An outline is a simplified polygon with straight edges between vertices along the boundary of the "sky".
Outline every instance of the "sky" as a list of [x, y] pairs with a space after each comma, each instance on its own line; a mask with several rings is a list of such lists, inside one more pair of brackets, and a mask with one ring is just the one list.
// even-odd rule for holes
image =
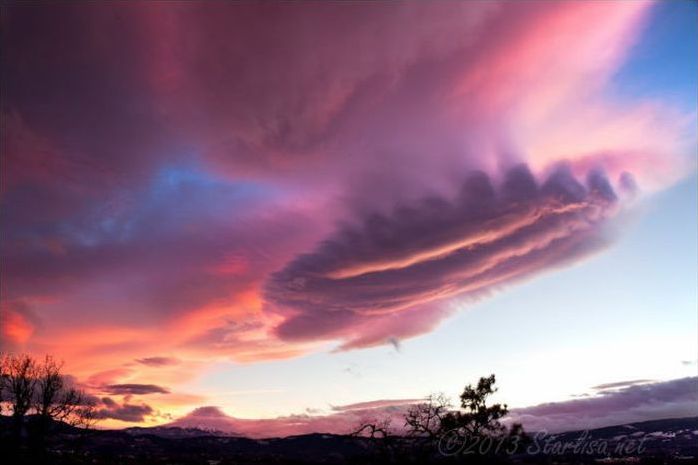
[[0, 282], [0, 346], [4, 351], [51, 354], [65, 361], [64, 371], [98, 400], [103, 426], [214, 425], [254, 436], [347, 429], [363, 415], [398, 415], [408, 405], [435, 391], [456, 397], [464, 385], [495, 372], [500, 389], [496, 398], [512, 407], [512, 417], [538, 428], [588, 427], [697, 412], [698, 298], [697, 83], [696, 2], [395, 2], [2, 4], [2, 126]]

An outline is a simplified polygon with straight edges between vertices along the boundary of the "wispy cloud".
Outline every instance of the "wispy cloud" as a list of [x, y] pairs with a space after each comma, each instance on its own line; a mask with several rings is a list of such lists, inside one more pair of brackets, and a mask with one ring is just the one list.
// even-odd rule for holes
[[137, 359], [136, 360], [138, 363], [149, 366], [164, 366], [175, 365], [179, 363], [179, 359], [171, 357], [154, 356], [152, 357], [148, 357]]
[[152, 384], [112, 384], [104, 387], [103, 391], [113, 395], [134, 395], [157, 394], [168, 394], [170, 391], [164, 387]]

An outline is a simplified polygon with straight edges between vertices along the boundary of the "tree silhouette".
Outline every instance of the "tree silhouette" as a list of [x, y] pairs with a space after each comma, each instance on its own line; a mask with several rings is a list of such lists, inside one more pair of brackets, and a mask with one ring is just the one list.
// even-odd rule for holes
[[12, 429], [18, 445], [30, 418], [32, 425], [31, 432], [37, 441], [43, 443], [44, 438], [54, 421], [84, 428], [92, 427], [96, 419], [94, 402], [82, 391], [70, 385], [68, 378], [61, 373], [62, 364], [55, 361], [52, 356], [47, 356], [40, 362], [25, 354], [5, 354], [0, 357], [0, 398], [12, 417]]
[[84, 392], [74, 387], [70, 387], [65, 376], [61, 374], [62, 363], [57, 363], [51, 356], [47, 355], [42, 363], [36, 365], [36, 376], [33, 406], [32, 410], [36, 416], [36, 426], [34, 430], [37, 441], [42, 443], [51, 426], [52, 422], [59, 421], [70, 425], [85, 428], [90, 427], [96, 418], [94, 414], [95, 407], [93, 402], [86, 396]]
[[507, 429], [498, 421], [508, 414], [507, 404], [499, 404], [487, 405], [488, 398], [498, 390], [494, 387], [497, 379], [493, 373], [488, 377], [481, 377], [476, 386], [467, 385], [460, 396], [462, 411], [449, 412], [441, 422], [444, 429], [462, 428], [467, 435], [491, 435], [502, 434]]
[[36, 363], [29, 355], [18, 355], [4, 354], [0, 360], [0, 368], [2, 384], [1, 388], [3, 400], [7, 405], [13, 420], [12, 424], [15, 435], [19, 438], [22, 429], [24, 418], [31, 407], [34, 394], [34, 390], [36, 382]]
[[406, 431], [408, 436], [432, 439], [437, 438], [442, 432], [444, 419], [449, 416], [452, 405], [449, 399], [443, 394], [432, 394], [426, 398], [425, 402], [420, 403], [413, 406], [409, 409], [405, 417], [405, 421]]
[[391, 417], [387, 417], [382, 419], [374, 419], [362, 421], [358, 428], [351, 433], [351, 436], [362, 437], [367, 437], [371, 439], [384, 439], [392, 436], [390, 428], [392, 421]]

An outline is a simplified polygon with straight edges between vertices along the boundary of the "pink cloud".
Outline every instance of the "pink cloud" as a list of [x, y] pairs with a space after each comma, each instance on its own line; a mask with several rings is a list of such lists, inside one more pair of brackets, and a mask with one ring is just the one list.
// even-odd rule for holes
[[[49, 5], [41, 9], [15, 7], [4, 31], [7, 92], [2, 115], [7, 155], [2, 174], [1, 296], [6, 325], [3, 338], [30, 351], [61, 354], [80, 378], [108, 384], [170, 384], [178, 369], [195, 371], [217, 359], [252, 361], [291, 357], [316, 350], [328, 339], [347, 349], [383, 344], [431, 331], [452, 312], [451, 299], [479, 298], [502, 287], [590, 255], [608, 241], [604, 228], [626, 205], [622, 188], [632, 176], [644, 192], [669, 186], [690, 163], [681, 157], [693, 136], [695, 120], [657, 102], [626, 102], [609, 95], [606, 85], [629, 52], [652, 5], [642, 2], [418, 2], [362, 4], [166, 4], [103, 5]], [[131, 363], [163, 353], [182, 363]], [[24, 311], [6, 306], [24, 301]], [[515, 172], [524, 164], [531, 172]]]
[[4, 301], [0, 303], [0, 332], [2, 338], [0, 341], [0, 347], [6, 350], [22, 346], [28, 342], [35, 330], [35, 323], [32, 322], [32, 316], [28, 312], [25, 305], [21, 302]]

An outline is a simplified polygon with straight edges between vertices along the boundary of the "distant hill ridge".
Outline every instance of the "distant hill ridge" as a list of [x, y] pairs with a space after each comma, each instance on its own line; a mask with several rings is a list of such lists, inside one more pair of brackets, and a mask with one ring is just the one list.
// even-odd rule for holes
[[[179, 463], [201, 463], [201, 459], [221, 460], [225, 463], [238, 463], [317, 464], [324, 463], [353, 464], [372, 451], [376, 444], [371, 439], [346, 435], [317, 433], [279, 438], [255, 439], [231, 435], [217, 430], [171, 426], [136, 427], [119, 430], [94, 430], [84, 431], [64, 424], [54, 423], [49, 448], [59, 456], [71, 453], [79, 436], [80, 450], [95, 459], [92, 463], [115, 463], [134, 464], [169, 463], [176, 458]], [[582, 437], [608, 441], [610, 450], [620, 441], [629, 440], [637, 441], [644, 439], [645, 451], [642, 455], [670, 458], [674, 460], [665, 463], [694, 463], [698, 455], [698, 417], [689, 417], [649, 421], [605, 427], [587, 431], [573, 431], [544, 436], [552, 441], [573, 442]], [[605, 456], [570, 457], [557, 463], [598, 463]], [[11, 417], [1, 417], [0, 426], [6, 426]], [[632, 457], [625, 457], [625, 461], [618, 463], [634, 463]], [[532, 437], [540, 433], [528, 432]], [[1, 428], [0, 433], [6, 432], [7, 428]]]
[[[685, 417], [654, 420], [609, 426], [587, 430], [597, 438], [609, 438], [624, 434], [640, 432], [650, 433], [660, 431], [667, 431], [686, 430], [691, 432], [696, 431], [695, 437], [698, 442], [698, 417]], [[154, 435], [164, 437], [200, 437], [204, 436], [225, 437], [245, 437], [241, 435], [212, 428], [200, 427], [187, 427], [164, 425], [152, 427], [130, 427], [118, 431], [124, 431], [132, 435]], [[572, 436], [576, 434], [580, 434], [585, 430], [572, 430], [553, 434], [550, 436], [561, 437]], [[323, 436], [343, 436], [342, 434], [315, 433], [287, 436], [286, 437]], [[283, 437], [270, 437], [259, 440], [272, 439], [283, 439]], [[535, 435], [537, 431], [526, 431], [530, 435]]]

